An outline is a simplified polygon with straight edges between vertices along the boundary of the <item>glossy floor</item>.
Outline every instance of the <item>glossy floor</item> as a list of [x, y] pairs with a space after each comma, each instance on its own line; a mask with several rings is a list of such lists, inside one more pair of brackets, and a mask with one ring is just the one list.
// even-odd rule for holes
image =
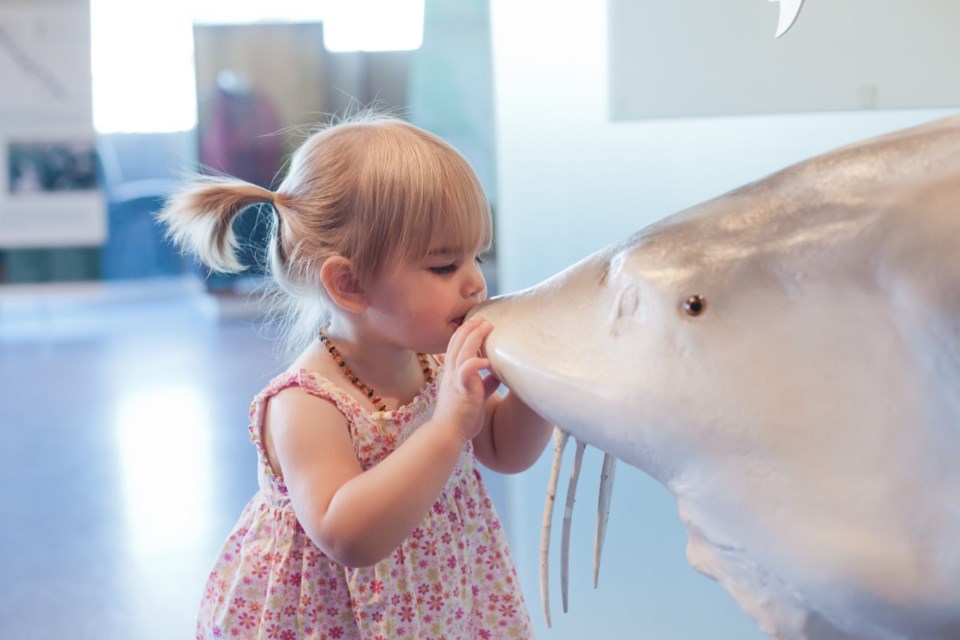
[[255, 488], [255, 474], [246, 472], [254, 462], [253, 450], [245, 440], [246, 404], [261, 382], [277, 368], [269, 346], [246, 321], [222, 321], [217, 303], [192, 287], [174, 281], [138, 289], [138, 285], [5, 294], [0, 305], [0, 420], [6, 464], [0, 465], [4, 525], [0, 531], [3, 556], [0, 583], [0, 638], [190, 638], [200, 587], [225, 530]]

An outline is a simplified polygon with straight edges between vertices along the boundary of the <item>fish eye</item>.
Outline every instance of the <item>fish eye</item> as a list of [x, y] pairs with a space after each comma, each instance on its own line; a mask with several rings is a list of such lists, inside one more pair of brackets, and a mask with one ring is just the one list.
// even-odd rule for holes
[[700, 315], [706, 310], [706, 300], [704, 296], [697, 294], [689, 296], [684, 302], [683, 307], [684, 311], [688, 316], [695, 317]]

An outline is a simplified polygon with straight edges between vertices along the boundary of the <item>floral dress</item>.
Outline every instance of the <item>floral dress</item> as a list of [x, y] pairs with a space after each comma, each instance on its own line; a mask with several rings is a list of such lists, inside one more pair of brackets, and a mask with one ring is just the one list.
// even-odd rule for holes
[[354, 398], [314, 371], [302, 370], [280, 374], [252, 401], [250, 435], [258, 451], [259, 490], [246, 506], [217, 559], [203, 595], [197, 628], [197, 639], [227, 638], [292, 640], [361, 639], [512, 639], [532, 637], [529, 618], [501, 525], [477, 469], [471, 442], [465, 446], [453, 473], [425, 519], [389, 557], [370, 567], [347, 568], [331, 560], [308, 538], [293, 512], [284, 482], [269, 466], [261, 438], [265, 407], [272, 396], [291, 385], [335, 403], [347, 419], [356, 455], [365, 470], [382, 460], [432, 415], [437, 395], [437, 382], [428, 383], [411, 403], [391, 412], [368, 412]]

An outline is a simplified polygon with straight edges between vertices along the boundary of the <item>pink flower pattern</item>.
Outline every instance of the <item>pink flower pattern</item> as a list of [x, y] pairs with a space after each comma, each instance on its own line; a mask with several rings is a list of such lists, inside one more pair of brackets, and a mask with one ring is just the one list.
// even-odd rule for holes
[[306, 536], [292, 509], [283, 480], [269, 467], [260, 436], [265, 405], [273, 395], [292, 385], [335, 403], [347, 418], [355, 451], [364, 470], [378, 463], [431, 416], [436, 401], [437, 381], [426, 385], [415, 400], [395, 411], [369, 412], [330, 381], [308, 370], [280, 374], [251, 402], [249, 434], [258, 451], [259, 491], [247, 504], [214, 565], [202, 598], [196, 636], [198, 640], [218, 638], [300, 640], [410, 639], [414, 640], [487, 638], [517, 640], [533, 637], [529, 617], [500, 523], [477, 468], [471, 444], [465, 447], [452, 477], [421, 524], [391, 556], [372, 567], [348, 568], [333, 562]]

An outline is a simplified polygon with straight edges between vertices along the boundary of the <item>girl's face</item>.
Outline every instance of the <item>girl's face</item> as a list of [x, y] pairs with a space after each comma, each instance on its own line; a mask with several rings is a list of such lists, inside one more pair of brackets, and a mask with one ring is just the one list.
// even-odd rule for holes
[[368, 312], [386, 338], [399, 346], [426, 353], [444, 353], [454, 331], [462, 324], [467, 313], [487, 296], [486, 284], [480, 268], [479, 249], [463, 250], [438, 244], [427, 257], [418, 262], [388, 264], [377, 282], [367, 288]]

